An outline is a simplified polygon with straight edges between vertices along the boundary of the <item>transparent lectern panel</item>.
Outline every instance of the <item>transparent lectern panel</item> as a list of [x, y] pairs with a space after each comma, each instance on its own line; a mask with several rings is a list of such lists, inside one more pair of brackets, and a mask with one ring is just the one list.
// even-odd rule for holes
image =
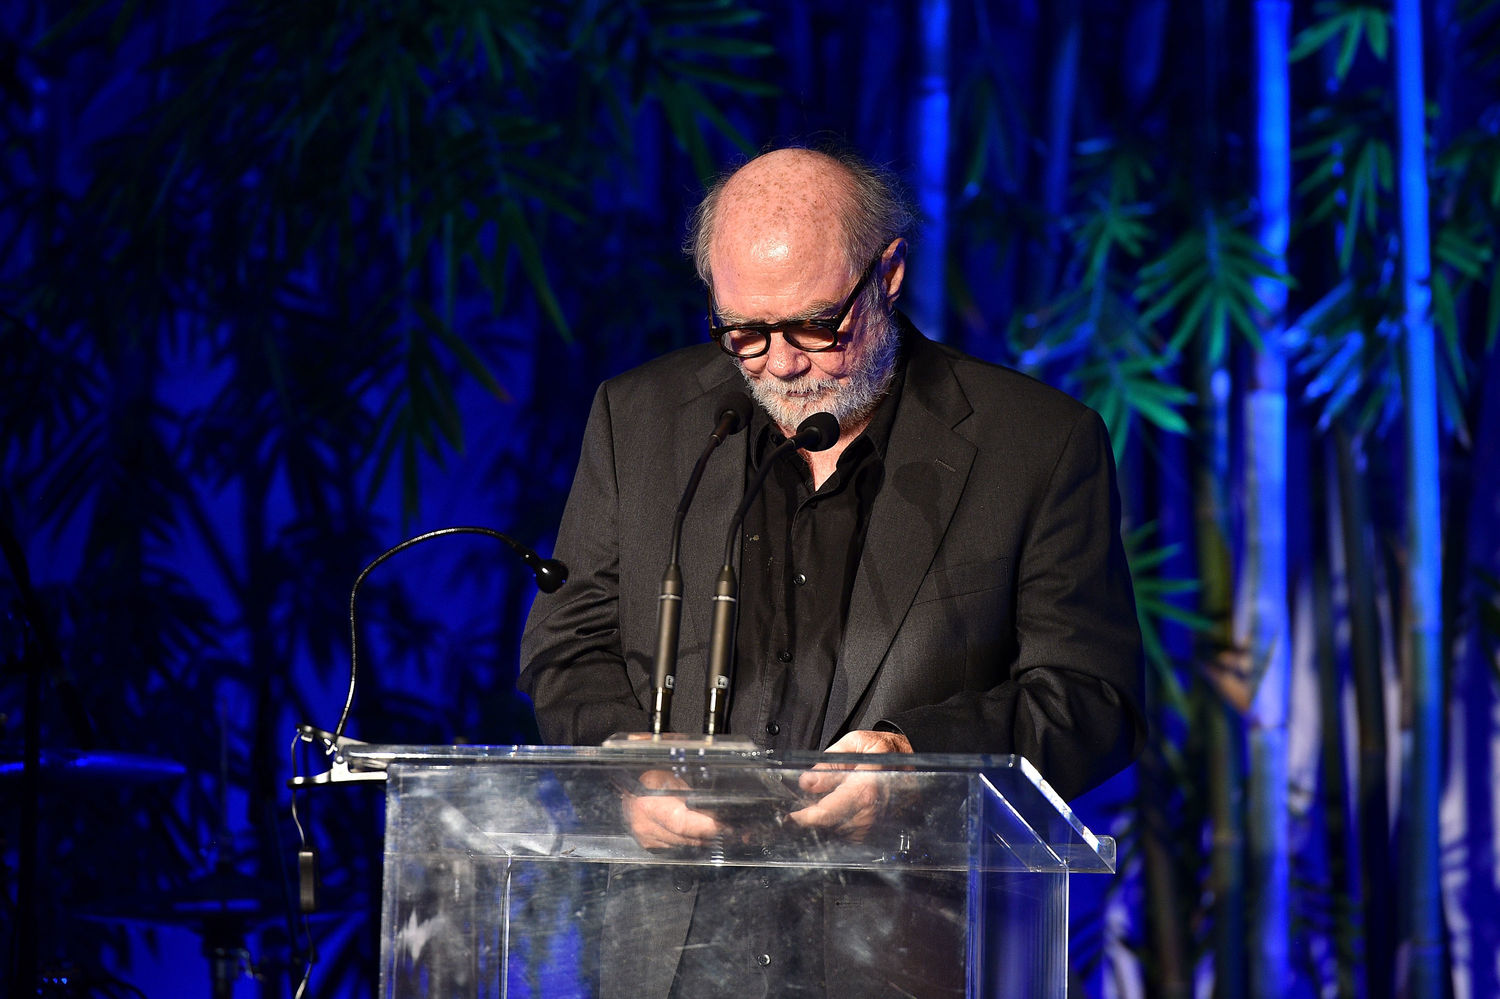
[[[389, 999], [418, 997], [877, 996], [1062, 996], [1065, 990], [1068, 874], [1113, 868], [1113, 843], [1090, 834], [1023, 761], [1005, 757], [883, 756], [770, 755], [718, 750], [364, 747], [349, 753], [352, 767], [386, 769], [388, 794], [381, 991]], [[702, 846], [647, 850], [629, 833], [621, 806], [634, 797], [671, 798], [717, 819], [722, 834]], [[828, 827], [805, 825], [840, 794], [862, 806]]]

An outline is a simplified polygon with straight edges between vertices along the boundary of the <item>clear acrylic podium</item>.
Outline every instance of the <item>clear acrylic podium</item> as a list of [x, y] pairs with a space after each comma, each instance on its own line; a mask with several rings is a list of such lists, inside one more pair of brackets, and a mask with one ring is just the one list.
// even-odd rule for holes
[[[352, 780], [385, 775], [387, 799], [380, 984], [384, 999], [665, 996], [686, 961], [722, 995], [1061, 997], [1066, 995], [1069, 875], [1115, 870], [1114, 840], [1090, 833], [1028, 763], [1016, 756], [768, 754], [688, 744], [643, 743], [620, 748], [349, 746], [343, 751]], [[843, 779], [866, 782], [884, 803], [877, 821], [856, 840], [838, 832], [810, 831], [785, 817], [811, 800], [798, 785], [804, 771], [831, 762], [854, 767]], [[731, 832], [704, 848], [647, 851], [624, 828], [622, 794], [682, 794], [690, 806], [716, 815]], [[648, 792], [638, 778], [652, 769], [673, 771], [689, 789]]]

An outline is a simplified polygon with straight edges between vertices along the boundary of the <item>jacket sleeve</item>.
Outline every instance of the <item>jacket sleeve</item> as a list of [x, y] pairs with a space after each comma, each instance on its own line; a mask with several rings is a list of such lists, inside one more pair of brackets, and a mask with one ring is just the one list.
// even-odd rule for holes
[[1120, 506], [1107, 431], [1096, 414], [1085, 409], [1072, 426], [1023, 531], [1015, 556], [1013, 660], [990, 665], [996, 682], [984, 689], [962, 691], [933, 704], [892, 712], [878, 725], [905, 733], [918, 752], [1016, 753], [1030, 760], [1064, 798], [1084, 792], [1131, 762], [1145, 745], [1144, 661], [1130, 577], [1119, 530]]
[[580, 458], [561, 522], [555, 554], [569, 566], [569, 581], [557, 593], [537, 595], [522, 635], [520, 688], [532, 699], [542, 739], [549, 744], [596, 745], [615, 732], [644, 730], [649, 722], [647, 693], [650, 677], [644, 665], [628, 663], [622, 647], [620, 627], [620, 541], [621, 519], [617, 445], [607, 384], [596, 392], [586, 428]]

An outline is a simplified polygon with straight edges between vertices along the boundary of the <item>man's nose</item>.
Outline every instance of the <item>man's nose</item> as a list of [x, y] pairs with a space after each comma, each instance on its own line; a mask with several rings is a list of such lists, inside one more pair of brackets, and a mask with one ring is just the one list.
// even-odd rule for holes
[[789, 343], [781, 333], [775, 332], [770, 339], [767, 367], [772, 374], [780, 378], [795, 378], [805, 373], [811, 367], [811, 361], [806, 353]]

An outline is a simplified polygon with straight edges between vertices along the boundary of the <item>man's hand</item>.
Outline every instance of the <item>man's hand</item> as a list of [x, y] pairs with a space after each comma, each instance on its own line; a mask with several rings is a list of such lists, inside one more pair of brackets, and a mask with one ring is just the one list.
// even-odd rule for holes
[[[862, 841], [886, 810], [892, 785], [890, 775], [868, 773], [876, 768], [868, 764], [856, 766], [824, 763], [801, 775], [798, 786], [805, 793], [825, 796], [812, 805], [791, 813], [787, 818], [804, 827], [827, 829], [855, 841]], [[828, 753], [909, 753], [913, 751], [909, 740], [902, 734], [878, 731], [861, 730], [849, 732], [828, 748]]]
[[[634, 795], [626, 793], [622, 797], [622, 810], [628, 829], [641, 846], [648, 849], [701, 846], [708, 844], [723, 831], [720, 824], [709, 815], [689, 809], [681, 797], [674, 795]], [[689, 785], [668, 771], [654, 770], [645, 772], [640, 779], [641, 786], [652, 789], [688, 789]]]

